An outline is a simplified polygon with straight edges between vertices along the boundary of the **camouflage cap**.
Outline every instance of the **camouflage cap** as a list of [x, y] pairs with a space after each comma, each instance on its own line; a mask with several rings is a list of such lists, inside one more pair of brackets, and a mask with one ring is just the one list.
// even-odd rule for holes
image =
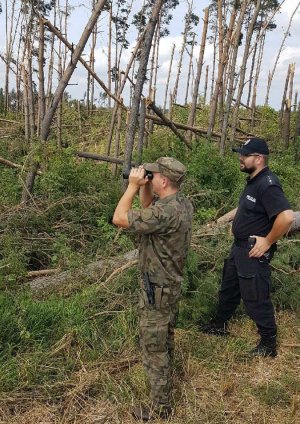
[[161, 157], [154, 163], [146, 163], [143, 165], [145, 170], [153, 172], [157, 172], [167, 177], [174, 182], [180, 182], [186, 174], [186, 167], [180, 162], [176, 159], [171, 157]]

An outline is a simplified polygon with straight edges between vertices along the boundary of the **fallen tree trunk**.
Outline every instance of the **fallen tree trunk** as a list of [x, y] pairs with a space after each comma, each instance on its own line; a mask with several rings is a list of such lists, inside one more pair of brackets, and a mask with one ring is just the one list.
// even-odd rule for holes
[[[19, 164], [17, 164], [1, 157], [0, 158], [0, 164], [2, 164], [8, 167], [21, 170], [22, 168], [23, 170], [23, 166]], [[39, 175], [42, 175], [42, 173], [41, 171], [37, 171], [38, 176]]]
[[18, 121], [5, 119], [4, 118], [0, 118], [0, 122], [2, 122], [16, 125], [20, 125], [20, 126], [24, 124]]
[[217, 219], [217, 224], [220, 225], [228, 223], [232, 221], [233, 221], [234, 218], [237, 210], [237, 208], [235, 208], [224, 215]]
[[28, 284], [33, 291], [38, 291], [56, 288], [58, 288], [70, 281], [74, 280], [74, 278], [79, 279], [93, 278], [97, 280], [101, 279], [101, 282], [109, 282], [111, 279], [109, 275], [114, 269], [113, 274], [116, 275], [118, 270], [121, 272], [126, 269], [125, 265], [129, 263], [131, 267], [137, 264], [138, 251], [135, 249], [122, 256], [107, 258], [99, 261], [93, 262], [85, 268], [81, 270], [69, 271], [64, 271], [54, 275], [41, 277], [35, 279]]
[[[223, 225], [232, 222], [235, 216], [237, 209], [238, 208], [235, 208], [224, 215], [217, 219], [216, 224], [217, 225]], [[288, 233], [289, 234], [296, 232], [300, 230], [300, 211], [295, 211], [294, 214], [294, 220], [292, 224]]]
[[[172, 121], [169, 121], [178, 129], [188, 130], [190, 131], [204, 135], [206, 135], [207, 131], [207, 129], [205, 129], [197, 127], [191, 127], [187, 125]], [[159, 118], [153, 115], [147, 114], [146, 113], [146, 118], [152, 120], [157, 125], [161, 125], [166, 126], [166, 124]], [[213, 132], [212, 134], [217, 138], [221, 138], [221, 134]]]
[[294, 220], [290, 228], [289, 233], [290, 234], [294, 232], [296, 232], [300, 230], [300, 211], [295, 211], [294, 214]]
[[[75, 279], [84, 279], [88, 278], [98, 280], [100, 280], [99, 287], [111, 281], [116, 275], [133, 266], [137, 265], [138, 261], [138, 250], [136, 249], [121, 256], [106, 258], [99, 261], [93, 262], [83, 269], [74, 271], [66, 271], [55, 274], [37, 278], [27, 284], [34, 291], [38, 291], [58, 288]], [[203, 225], [198, 231], [193, 234], [192, 241], [196, 241], [200, 236], [212, 236], [218, 234], [220, 230], [228, 225], [234, 218], [237, 208], [227, 213], [212, 223]], [[294, 212], [295, 218], [290, 230], [289, 234], [300, 231], [300, 211]], [[31, 278], [35, 275], [32, 273]]]
[[159, 108], [155, 105], [154, 101], [148, 100], [147, 103], [147, 107], [152, 109], [155, 114], [160, 118], [165, 125], [169, 127], [178, 138], [185, 144], [186, 144], [189, 149], [192, 147], [190, 142], [185, 139], [183, 135], [179, 132], [175, 124], [167, 118]]
[[[123, 164], [124, 160], [123, 159], [115, 158], [107, 156], [99, 155], [91, 153], [85, 152], [75, 152], [74, 154], [79, 157], [89, 159], [108, 162], [116, 164]], [[135, 162], [131, 162], [131, 166], [135, 166]]]
[[[94, 71], [88, 63], [87, 63], [80, 55], [79, 60], [81, 63], [93, 78], [99, 83], [100, 87], [104, 90], [107, 95], [115, 100], [120, 106], [126, 110], [128, 110], [127, 109], [117, 96], [116, 96], [107, 88], [105, 84]], [[74, 48], [73, 44], [68, 41], [59, 30], [53, 25], [52, 25], [50, 21], [42, 17], [44, 25], [46, 25], [51, 32], [57, 36], [57, 38], [65, 44], [72, 53]]]
[[0, 158], [0, 163], [8, 167], [13, 168], [21, 169], [22, 167], [22, 165], [17, 164], [5, 159], [1, 157]]

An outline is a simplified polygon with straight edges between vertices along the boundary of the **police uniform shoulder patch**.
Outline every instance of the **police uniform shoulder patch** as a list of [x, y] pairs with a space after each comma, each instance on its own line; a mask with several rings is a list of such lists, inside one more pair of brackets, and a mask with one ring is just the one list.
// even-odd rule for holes
[[271, 174], [267, 174], [261, 181], [260, 186], [260, 190], [264, 191], [270, 187], [282, 187], [276, 178], [276, 177]]

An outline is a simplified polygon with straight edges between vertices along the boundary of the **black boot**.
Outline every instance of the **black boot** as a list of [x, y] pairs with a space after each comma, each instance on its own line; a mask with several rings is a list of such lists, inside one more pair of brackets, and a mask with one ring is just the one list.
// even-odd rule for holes
[[225, 336], [229, 335], [229, 333], [227, 329], [227, 322], [223, 322], [214, 320], [211, 320], [209, 323], [205, 324], [200, 323], [199, 326], [200, 331], [202, 332], [210, 335]]
[[267, 337], [262, 337], [260, 341], [256, 347], [250, 351], [250, 355], [252, 356], [271, 357], [276, 357], [277, 355], [276, 342], [276, 334], [275, 336]]

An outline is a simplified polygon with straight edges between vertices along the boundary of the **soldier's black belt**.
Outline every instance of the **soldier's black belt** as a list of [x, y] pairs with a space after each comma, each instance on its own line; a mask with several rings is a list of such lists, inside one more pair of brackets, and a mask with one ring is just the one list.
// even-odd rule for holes
[[249, 246], [248, 239], [242, 240], [244, 239], [234, 239], [234, 245], [236, 245], [238, 247], [244, 248], [248, 248]]

